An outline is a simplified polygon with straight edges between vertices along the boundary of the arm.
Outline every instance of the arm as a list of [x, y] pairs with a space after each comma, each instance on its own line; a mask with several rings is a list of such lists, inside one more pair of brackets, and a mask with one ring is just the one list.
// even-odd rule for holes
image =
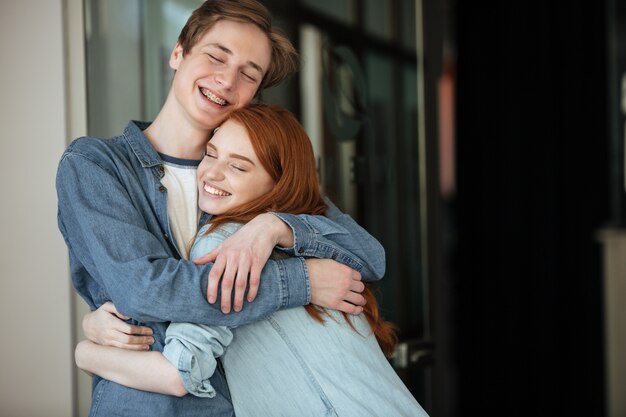
[[364, 281], [373, 281], [383, 278], [385, 271], [385, 254], [384, 249], [380, 243], [348, 215], [341, 212], [329, 199], [324, 199], [328, 206], [326, 216], [294, 215], [283, 213], [274, 213], [279, 217], [293, 230], [294, 242], [293, 246], [285, 247], [287, 253], [291, 255], [324, 259], [333, 259], [360, 272]]
[[[361, 295], [364, 286], [360, 279], [360, 274], [348, 267], [331, 260], [306, 259], [307, 271], [311, 276], [311, 303], [353, 314], [361, 314], [364, 302]], [[83, 320], [83, 330], [88, 339], [99, 344], [137, 350], [147, 349], [148, 345], [152, 343], [150, 328], [130, 325], [123, 322], [126, 318], [117, 311], [111, 302], [107, 302], [96, 310], [87, 314]], [[215, 354], [201, 360], [197, 359], [196, 363], [202, 362], [211, 363], [213, 356], [222, 355], [219, 350], [231, 343], [227, 336], [216, 338], [206, 334], [212, 329], [203, 330], [203, 326], [197, 326], [197, 330], [187, 337], [185, 325], [174, 323], [168, 327], [165, 352], [172, 363], [181, 363], [176, 357], [181, 356], [170, 352], [181, 350], [191, 351], [203, 343], [190, 343], [197, 331], [207, 345], [211, 345], [213, 340], [219, 340], [220, 344], [211, 349]], [[225, 236], [219, 229], [211, 234], [197, 238], [191, 250], [191, 257], [194, 258], [203, 253], [210, 252], [224, 241]], [[195, 389], [191, 383], [186, 383], [187, 390], [193, 393], [200, 390]], [[213, 368], [210, 372], [200, 370], [201, 374], [213, 374]], [[194, 381], [203, 381], [201, 377], [196, 376]], [[192, 369], [191, 364], [185, 369]], [[283, 224], [279, 219], [274, 221]], [[191, 358], [195, 355], [187, 354]]]
[[[215, 265], [209, 276], [208, 298], [211, 303], [216, 301], [221, 281], [221, 306], [226, 313], [230, 308], [230, 291], [235, 286], [234, 310], [240, 311], [243, 304], [243, 296], [248, 280], [248, 272], [250, 270], [248, 302], [254, 300], [255, 286], [259, 285], [258, 269], [254, 266], [266, 261], [275, 245], [293, 247], [288, 252], [294, 252], [296, 238], [292, 229], [280, 216], [267, 213], [258, 216], [216, 247], [205, 247], [203, 251], [197, 251], [197, 255], [208, 253], [194, 262], [200, 263], [215, 260]], [[303, 248], [298, 250], [299, 255], [325, 255], [328, 259], [332, 258], [333, 262], [322, 262], [318, 259], [306, 259], [309, 277], [311, 303], [352, 314], [359, 314], [365, 301], [361, 294], [364, 288], [359, 270], [363, 270], [363, 264], [359, 261], [353, 261], [350, 254], [323, 237], [318, 237], [316, 246], [320, 250], [308, 252]], [[353, 239], [349, 232], [322, 216], [307, 216], [324, 229], [335, 234], [335, 239], [351, 243]], [[307, 232], [318, 235], [308, 223], [304, 227]], [[377, 263], [384, 265], [384, 251]], [[285, 215], [291, 219], [304, 216]], [[350, 220], [357, 227], [362, 230], [357, 224]]]
[[172, 323], [168, 326], [163, 355], [178, 371], [179, 377], [186, 391], [196, 396], [213, 398], [216, 393], [209, 380], [213, 375], [217, 366], [217, 358], [223, 355], [227, 346], [233, 341], [233, 335], [230, 329], [224, 326], [207, 326], [188, 323]]
[[98, 345], [88, 341], [80, 341], [75, 350], [75, 360], [78, 367], [91, 374], [96, 374], [103, 378], [132, 388], [169, 395], [183, 396], [188, 393], [183, 385], [176, 368], [159, 352], [140, 352]]
[[[110, 299], [122, 313], [142, 322], [157, 321], [174, 321], [233, 326], [253, 322], [281, 308], [303, 305], [308, 302], [308, 281], [304, 261], [296, 259], [269, 261], [263, 269], [259, 295], [264, 301], [255, 303], [237, 315], [223, 315], [219, 309], [206, 301], [207, 277], [212, 265], [197, 266], [191, 262], [174, 259], [166, 241], [152, 223], [156, 219], [146, 219], [138, 207], [151, 197], [136, 191], [139, 186], [135, 177], [127, 181], [84, 154], [70, 151], [65, 154], [60, 163], [57, 178], [57, 187], [59, 206], [59, 226], [68, 245], [73, 261], [73, 273], [80, 275], [74, 285], [86, 287], [85, 280], [90, 281], [82, 294], [93, 308]], [[128, 190], [134, 188], [136, 194], [131, 196]]]
[[[217, 366], [216, 358], [222, 355], [233, 338], [232, 332], [225, 326], [207, 326], [188, 323], [171, 323], [167, 328], [164, 347], [162, 355], [154, 352], [134, 352], [130, 355], [121, 349], [99, 349], [99, 346], [88, 343], [79, 344], [76, 350], [76, 360], [79, 367], [121, 384], [134, 388], [173, 395], [184, 395], [188, 393], [204, 397], [215, 397], [215, 391], [210, 380]], [[113, 334], [127, 336], [123, 332], [135, 327], [135, 331], [143, 330], [148, 328], [137, 326], [130, 326], [120, 321], [128, 318], [119, 313], [111, 302], [107, 302], [96, 311], [88, 314], [83, 321], [83, 329], [87, 337], [101, 336], [97, 326], [104, 326], [104, 335], [95, 341], [107, 343], [111, 336], [111, 330], [123, 329]], [[223, 241], [224, 235], [218, 231], [197, 239], [191, 251], [192, 258], [197, 253], [212, 249]], [[135, 348], [134, 340], [119, 346]], [[108, 331], [107, 325], [119, 325]], [[142, 336], [130, 336], [139, 340]], [[171, 374], [174, 369], [176, 377]]]
[[75, 361], [78, 367], [90, 374], [96, 374], [103, 378], [131, 388], [177, 396], [182, 396], [188, 393], [198, 396], [211, 398], [215, 396], [215, 391], [210, 382], [217, 366], [217, 358], [221, 356], [232, 341], [233, 335], [228, 328], [221, 326], [212, 327], [187, 323], [171, 323], [167, 330], [166, 345], [163, 352], [140, 352], [96, 344], [89, 341], [80, 341], [75, 350]]
[[[351, 314], [358, 314], [362, 313], [365, 301], [361, 293], [365, 287], [360, 278], [360, 274], [350, 268], [331, 260], [307, 259], [306, 264], [310, 275], [311, 289], [311, 303]], [[133, 326], [121, 321], [126, 318], [119, 314], [112, 303], [108, 302], [97, 309], [85, 315], [82, 323], [84, 333], [89, 340], [103, 346], [112, 346], [134, 350], [147, 350], [154, 340], [151, 336], [152, 332], [149, 327]], [[167, 337], [170, 337], [171, 325], [167, 331]], [[222, 342], [222, 347], [230, 343]], [[194, 389], [188, 390], [193, 393]]]

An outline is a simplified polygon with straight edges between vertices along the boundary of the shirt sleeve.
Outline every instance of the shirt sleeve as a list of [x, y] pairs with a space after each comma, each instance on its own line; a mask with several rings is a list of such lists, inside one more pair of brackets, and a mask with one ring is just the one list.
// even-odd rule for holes
[[284, 213], [273, 213], [290, 226], [294, 235], [294, 246], [280, 249], [295, 257], [310, 257], [324, 259], [333, 259], [348, 266], [361, 273], [363, 281], [373, 281], [381, 279], [385, 272], [385, 251], [380, 243], [348, 215], [343, 213], [329, 200], [324, 199], [329, 207], [325, 216], [303, 215], [295, 215]]
[[189, 323], [171, 323], [167, 328], [163, 355], [178, 369], [181, 380], [186, 389], [190, 394], [201, 397], [215, 397], [215, 391], [210, 382], [217, 365], [217, 358], [223, 355], [226, 348], [232, 341], [233, 335], [230, 329], [224, 326], [208, 326]]
[[89, 154], [67, 151], [61, 160], [57, 174], [58, 218], [59, 226], [73, 258], [72, 274], [90, 282], [75, 283], [88, 291], [93, 303], [111, 300], [122, 313], [142, 322], [190, 322], [202, 324], [234, 326], [254, 322], [277, 310], [307, 304], [310, 297], [307, 271], [303, 260], [293, 258], [268, 262], [263, 270], [258, 296], [253, 303], [246, 303], [242, 311], [223, 314], [217, 305], [206, 302], [207, 278], [212, 264], [198, 266], [189, 261], [179, 260], [172, 257], [163, 235], [153, 233], [146, 223], [153, 220], [145, 218], [137, 207], [135, 199], [147, 198], [149, 191], [133, 194], [128, 190], [138, 186], [135, 179], [125, 179], [106, 168]]

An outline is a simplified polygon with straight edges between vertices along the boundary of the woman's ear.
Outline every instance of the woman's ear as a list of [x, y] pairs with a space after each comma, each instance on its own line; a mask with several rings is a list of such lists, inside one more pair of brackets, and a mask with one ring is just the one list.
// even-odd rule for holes
[[177, 70], [184, 57], [183, 48], [178, 42], [177, 43], [172, 52], [170, 57], [169, 64], [172, 69]]

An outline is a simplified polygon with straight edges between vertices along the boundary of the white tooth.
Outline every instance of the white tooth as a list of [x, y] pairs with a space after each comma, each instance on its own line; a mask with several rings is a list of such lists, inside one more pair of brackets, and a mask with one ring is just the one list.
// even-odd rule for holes
[[226, 192], [212, 187], [208, 185], [205, 185], [204, 190], [208, 193], [215, 195], [222, 196], [228, 196], [231, 194]]
[[209, 91], [205, 89], [201, 89], [201, 92], [210, 100], [222, 106], [226, 105], [227, 101], [216, 96]]

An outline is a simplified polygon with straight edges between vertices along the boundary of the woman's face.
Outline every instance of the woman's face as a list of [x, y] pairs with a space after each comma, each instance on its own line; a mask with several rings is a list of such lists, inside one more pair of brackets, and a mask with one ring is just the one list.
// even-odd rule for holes
[[199, 207], [205, 212], [216, 215], [232, 212], [236, 207], [249, 202], [271, 191], [275, 183], [261, 164], [255, 153], [246, 130], [239, 123], [229, 120], [219, 127], [207, 145], [205, 155], [198, 168]]

